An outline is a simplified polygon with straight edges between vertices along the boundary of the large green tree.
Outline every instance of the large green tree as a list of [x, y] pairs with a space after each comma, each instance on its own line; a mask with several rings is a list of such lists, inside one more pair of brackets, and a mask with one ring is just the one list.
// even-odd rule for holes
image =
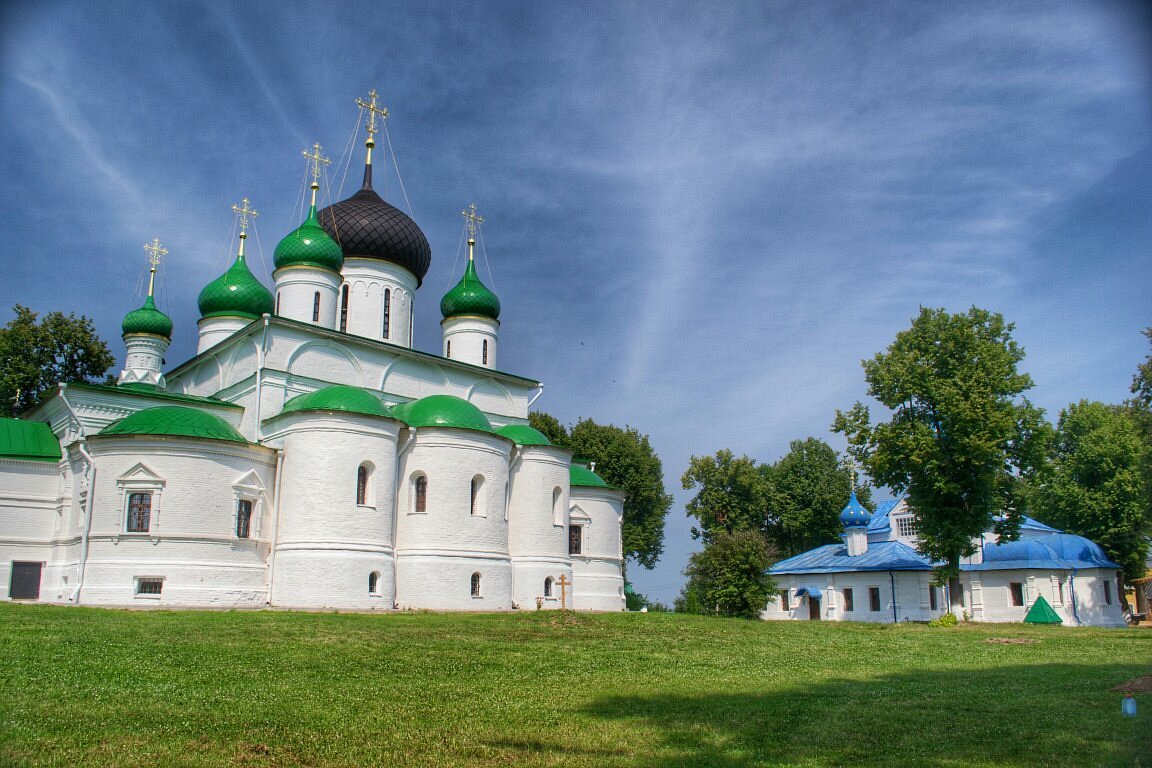
[[[1150, 353], [1143, 362], [1139, 365], [1131, 386], [1131, 390], [1135, 396], [1135, 403], [1146, 408], [1152, 409], [1152, 353]], [[1152, 326], [1141, 331], [1152, 344]]]
[[590, 419], [582, 419], [568, 431], [554, 417], [542, 412], [533, 412], [528, 415], [530, 424], [542, 432], [555, 444], [570, 449], [576, 457], [595, 462], [595, 471], [609, 484], [626, 492], [622, 533], [624, 555], [646, 568], [653, 569], [663, 551], [664, 521], [673, 499], [664, 489], [662, 465], [647, 437], [631, 427], [620, 428], [613, 425], [600, 425]]
[[[769, 535], [784, 556], [792, 556], [824, 544], [836, 542], [843, 531], [839, 516], [847, 502], [854, 479], [850, 469], [835, 450], [822, 440], [811, 437], [805, 440], [793, 440], [790, 445], [790, 451], [773, 466], [770, 476], [774, 491], [772, 495], [774, 525], [769, 529]], [[857, 485], [855, 489], [859, 500], [868, 508], [872, 508], [870, 489], [865, 485]]]
[[961, 558], [974, 552], [974, 541], [991, 526], [1008, 541], [1018, 536], [1019, 522], [1028, 500], [1029, 481], [1043, 460], [1049, 427], [1041, 412], [1020, 396], [1033, 385], [1029, 376], [1016, 370], [1025, 353], [1012, 338], [1013, 326], [996, 313], [973, 307], [964, 313], [951, 314], [942, 309], [922, 308], [909, 329], [899, 333], [886, 351], [863, 363], [869, 394], [889, 410], [889, 420], [873, 423], [868, 407], [859, 402], [846, 412], [837, 411], [833, 429], [847, 435], [850, 451], [864, 464], [873, 480], [905, 494], [919, 522], [921, 552], [942, 563], [943, 576], [956, 577]]
[[689, 578], [676, 602], [676, 611], [757, 619], [766, 606], [767, 597], [774, 589], [773, 581], [766, 570], [775, 557], [772, 547], [760, 532], [746, 528], [732, 531], [720, 530], [715, 533], [703, 551], [693, 554], [684, 573]]
[[59, 382], [90, 382], [99, 380], [115, 360], [104, 341], [98, 338], [90, 318], [50, 311], [40, 321], [36, 312], [17, 304], [14, 309], [16, 317], [0, 330], [0, 412], [7, 416], [13, 408], [22, 411], [36, 404], [42, 396]]
[[766, 535], [771, 525], [769, 516], [772, 488], [767, 469], [748, 456], [735, 457], [729, 449], [722, 449], [713, 456], [692, 457], [688, 468], [680, 479], [685, 490], [696, 489], [696, 494], [686, 505], [686, 514], [696, 519], [700, 525], [691, 528], [692, 538], [702, 538], [707, 544], [719, 533], [752, 528]]

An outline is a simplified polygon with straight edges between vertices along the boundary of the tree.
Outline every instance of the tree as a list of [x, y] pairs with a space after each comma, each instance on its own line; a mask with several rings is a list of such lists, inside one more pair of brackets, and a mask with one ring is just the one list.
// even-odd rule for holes
[[663, 551], [664, 521], [673, 499], [664, 491], [662, 466], [647, 437], [631, 427], [620, 428], [613, 425], [600, 425], [589, 419], [582, 419], [567, 432], [556, 419], [543, 412], [529, 413], [529, 423], [545, 434], [553, 443], [569, 449], [576, 457], [595, 462], [595, 470], [608, 484], [625, 491], [622, 532], [624, 555], [648, 569], [653, 568]]
[[693, 554], [685, 571], [688, 581], [676, 601], [676, 611], [758, 619], [766, 604], [767, 596], [776, 588], [766, 569], [775, 557], [773, 550], [762, 534], [756, 530], [745, 528], [732, 531], [718, 530], [703, 551]]
[[891, 411], [890, 421], [872, 424], [868, 407], [858, 402], [847, 412], [837, 411], [833, 429], [848, 436], [849, 447], [876, 482], [908, 495], [908, 504], [919, 520], [920, 552], [943, 564], [941, 576], [956, 577], [961, 557], [975, 552], [975, 540], [992, 526], [1005, 541], [1017, 537], [1031, 481], [1043, 455], [1049, 428], [1040, 411], [1019, 396], [1033, 385], [1029, 376], [1016, 370], [1024, 352], [1011, 337], [1013, 327], [998, 314], [973, 307], [963, 314], [950, 314], [941, 309], [922, 309], [908, 330], [900, 332], [888, 350], [863, 363], [869, 394]]
[[[1131, 390], [1135, 396], [1135, 402], [1147, 409], [1152, 409], [1152, 352], [1146, 358], [1144, 362], [1139, 365], [1131, 386]], [[1142, 332], [1152, 343], [1152, 326], [1143, 330]]]
[[1152, 483], [1147, 470], [1151, 448], [1142, 437], [1141, 426], [1131, 409], [1097, 402], [1081, 401], [1061, 411], [1054, 444], [1051, 473], [1040, 494], [1046, 511], [1045, 522], [1088, 538], [1098, 543], [1112, 560], [1123, 567], [1125, 578], [1132, 579], [1143, 576], [1148, 549], [1147, 537], [1152, 527]]
[[[836, 542], [843, 531], [839, 516], [847, 502], [853, 483], [852, 472], [834, 449], [822, 440], [811, 437], [805, 440], [795, 440], [790, 443], [790, 451], [773, 466], [771, 474], [774, 524], [769, 528], [769, 536], [785, 556], [792, 556], [821, 545]], [[855, 487], [858, 499], [868, 508], [872, 509], [870, 489], [864, 485]]]
[[27, 307], [15, 305], [16, 317], [0, 330], [0, 406], [6, 411], [11, 404], [21, 411], [34, 406], [41, 397], [59, 382], [92, 382], [98, 380], [115, 361], [105, 342], [98, 338], [90, 318], [55, 312], [48, 313], [38, 324], [38, 315]]
[[691, 530], [693, 538], [702, 538], [708, 544], [717, 533], [751, 529], [766, 534], [769, 528], [768, 514], [772, 489], [767, 470], [746, 455], [736, 458], [730, 450], [724, 449], [709, 457], [693, 457], [681, 480], [684, 490], [698, 489], [696, 495], [686, 505], [686, 513], [700, 522], [699, 527], [693, 526]]

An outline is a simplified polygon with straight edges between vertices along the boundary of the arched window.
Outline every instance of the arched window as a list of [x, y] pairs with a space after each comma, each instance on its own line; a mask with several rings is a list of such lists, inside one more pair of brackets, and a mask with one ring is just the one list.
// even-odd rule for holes
[[321, 296], [320, 292], [315, 292], [314, 297], [312, 318], [313, 322], [318, 322], [320, 313], [320, 308]]
[[248, 499], [240, 499], [237, 504], [236, 529], [236, 537], [244, 539], [249, 538], [250, 532], [252, 513], [252, 501]]
[[483, 493], [484, 478], [480, 475], [476, 475], [471, 482], [470, 513], [475, 516], [484, 516], [486, 513], [486, 506], [484, 502]]
[[127, 514], [127, 532], [148, 532], [150, 528], [150, 520], [152, 497], [152, 493], [133, 493], [129, 495]]
[[555, 487], [552, 496], [553, 525], [564, 525], [563, 512], [563, 493], [561, 487]]
[[446, 357], [450, 359], [451, 357], [451, 340], [446, 341]]
[[339, 327], [340, 332], [347, 332], [347, 326], [349, 303], [349, 285], [343, 285], [341, 293], [341, 301]]
[[387, 339], [390, 337], [391, 290], [386, 288], [383, 295], [383, 309], [382, 332], [382, 338]]
[[356, 500], [357, 505], [366, 505], [368, 502], [368, 491], [370, 472], [367, 465], [363, 464], [358, 467], [357, 474]]
[[543, 597], [553, 597], [553, 581], [552, 577], [546, 577], [544, 584]]
[[481, 576], [479, 572], [471, 574], [470, 590], [471, 588], [471, 596], [475, 598], [480, 596], [481, 580]]
[[420, 475], [415, 478], [414, 485], [414, 511], [420, 513], [426, 512], [427, 502], [427, 479], [425, 475]]
[[488, 340], [484, 339], [482, 345], [482, 364], [488, 364]]
[[379, 588], [380, 572], [374, 571], [369, 575], [368, 586], [369, 595], [370, 594], [374, 595], [379, 593]]

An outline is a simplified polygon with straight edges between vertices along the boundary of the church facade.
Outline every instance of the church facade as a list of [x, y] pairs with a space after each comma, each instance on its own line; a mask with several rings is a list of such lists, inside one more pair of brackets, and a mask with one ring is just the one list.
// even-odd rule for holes
[[[435, 354], [412, 349], [414, 302], [432, 257], [428, 241], [413, 220], [378, 196], [372, 186], [373, 115], [371, 111], [363, 186], [349, 198], [317, 212], [315, 180], [308, 217], [276, 247], [273, 291], [262, 285], [245, 264], [248, 201], [239, 207], [240, 241], [235, 262], [199, 294], [198, 354], [165, 374], [161, 365], [173, 324], [149, 298], [124, 318], [125, 366], [117, 385], [64, 384], [21, 419], [0, 419], [0, 579], [8, 598], [89, 605], [471, 610], [559, 608], [623, 611], [622, 493], [528, 424], [528, 410], [543, 389], [537, 381], [498, 370], [500, 300], [478, 279], [472, 257], [477, 215], [469, 211], [469, 259], [461, 281], [441, 299], [443, 347]], [[314, 179], [319, 176], [319, 147], [313, 157]]]

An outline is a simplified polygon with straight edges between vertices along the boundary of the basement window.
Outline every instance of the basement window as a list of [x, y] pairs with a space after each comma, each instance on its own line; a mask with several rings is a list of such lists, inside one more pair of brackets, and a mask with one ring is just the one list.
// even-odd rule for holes
[[139, 577], [136, 579], [135, 592], [136, 597], [153, 598], [159, 598], [162, 594], [164, 579], [161, 577]]

